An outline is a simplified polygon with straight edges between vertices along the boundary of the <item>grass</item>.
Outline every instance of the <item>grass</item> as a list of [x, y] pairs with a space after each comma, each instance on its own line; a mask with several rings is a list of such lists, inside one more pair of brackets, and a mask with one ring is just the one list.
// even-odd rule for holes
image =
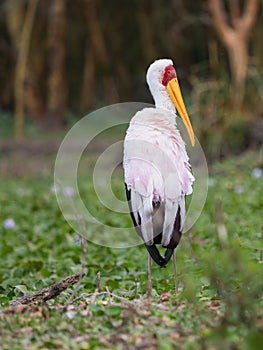
[[[0, 299], [1, 303], [0, 320], [1, 349], [163, 349], [261, 349], [263, 341], [262, 298], [263, 283], [262, 274], [262, 206], [262, 179], [252, 175], [253, 169], [262, 167], [262, 152], [251, 152], [244, 156], [217, 164], [211, 168], [209, 193], [203, 213], [192, 230], [183, 237], [177, 252], [180, 293], [176, 297], [174, 290], [172, 264], [163, 269], [153, 265], [153, 295], [151, 301], [145, 299], [147, 283], [147, 255], [144, 246], [122, 249], [111, 249], [87, 242], [86, 273], [78, 292], [79, 299], [63, 311], [73, 289], [68, 289], [55, 299], [44, 304], [27, 307], [10, 308], [9, 304], [12, 299], [48, 286], [70, 275], [81, 271], [81, 248], [78, 237], [64, 219], [58, 207], [52, 188], [52, 176], [45, 176], [21, 178], [2, 178], [0, 184]], [[122, 214], [112, 219], [110, 212], [105, 211], [102, 216], [106, 222], [126, 227], [131, 224], [129, 217]], [[97, 272], [101, 273], [101, 287], [104, 294], [95, 294]], [[113, 185], [123, 199], [123, 186], [121, 177]], [[9, 218], [14, 219], [14, 228], [4, 228], [4, 221]], [[90, 183], [86, 183], [82, 189], [83, 197], [87, 193]], [[87, 201], [97, 205], [94, 193]]]

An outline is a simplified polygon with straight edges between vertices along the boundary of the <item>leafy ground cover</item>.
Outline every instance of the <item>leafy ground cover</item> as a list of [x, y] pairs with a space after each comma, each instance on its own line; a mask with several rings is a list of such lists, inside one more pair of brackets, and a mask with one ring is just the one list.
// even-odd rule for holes
[[[10, 307], [10, 302], [17, 297], [39, 290], [61, 280], [67, 276], [80, 272], [82, 250], [79, 238], [63, 217], [57, 204], [50, 173], [17, 178], [4, 177], [0, 183], [0, 299], [1, 303], [0, 318], [1, 349], [189, 349], [261, 349], [263, 341], [262, 279], [262, 217], [263, 197], [262, 152], [250, 152], [243, 156], [214, 165], [210, 170], [209, 191], [206, 204], [202, 214], [195, 226], [185, 235], [177, 251], [178, 267], [179, 294], [175, 296], [172, 264], [163, 269], [153, 265], [153, 294], [150, 301], [145, 296], [147, 281], [147, 255], [144, 246], [122, 249], [111, 249], [87, 242], [86, 274], [81, 283], [75, 301], [65, 308], [73, 289], [69, 288], [54, 299], [39, 305]], [[129, 217], [124, 215], [113, 218], [110, 213], [105, 212], [101, 215], [106, 222], [125, 227], [131, 223]], [[96, 207], [96, 198], [91, 198], [90, 185], [89, 180], [82, 188], [83, 197], [89, 193], [86, 201]], [[114, 182], [116, 192], [123, 198], [125, 193], [120, 172]], [[99, 271], [101, 291], [96, 290], [96, 276]]]

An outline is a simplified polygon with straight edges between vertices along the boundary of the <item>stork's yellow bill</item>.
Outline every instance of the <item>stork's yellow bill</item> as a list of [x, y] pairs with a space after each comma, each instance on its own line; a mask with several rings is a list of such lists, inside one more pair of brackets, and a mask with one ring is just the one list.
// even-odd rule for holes
[[179, 83], [177, 78], [172, 78], [167, 84], [167, 90], [171, 99], [175, 106], [177, 111], [182, 119], [187, 130], [192, 146], [196, 145], [195, 144], [195, 139], [193, 129], [184, 103]]

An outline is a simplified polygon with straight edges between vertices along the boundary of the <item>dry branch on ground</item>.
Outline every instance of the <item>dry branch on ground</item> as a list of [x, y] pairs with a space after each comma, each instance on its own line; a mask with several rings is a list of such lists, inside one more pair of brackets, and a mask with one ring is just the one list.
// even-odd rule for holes
[[46, 301], [54, 298], [59, 295], [70, 286], [76, 283], [85, 276], [84, 275], [83, 273], [78, 273], [80, 274], [75, 274], [66, 278], [61, 281], [41, 290], [35, 292], [31, 294], [23, 296], [13, 300], [10, 304], [13, 306], [15, 305], [24, 304], [29, 304], [41, 302], [46, 302]]

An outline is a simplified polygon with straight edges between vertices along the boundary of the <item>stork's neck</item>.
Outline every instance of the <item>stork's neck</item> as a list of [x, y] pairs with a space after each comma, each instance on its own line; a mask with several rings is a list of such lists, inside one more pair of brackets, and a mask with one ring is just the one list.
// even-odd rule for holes
[[166, 88], [162, 88], [164, 89], [160, 89], [153, 91], [151, 91], [155, 104], [156, 107], [159, 108], [167, 110], [172, 113], [175, 114], [175, 107], [168, 94]]

